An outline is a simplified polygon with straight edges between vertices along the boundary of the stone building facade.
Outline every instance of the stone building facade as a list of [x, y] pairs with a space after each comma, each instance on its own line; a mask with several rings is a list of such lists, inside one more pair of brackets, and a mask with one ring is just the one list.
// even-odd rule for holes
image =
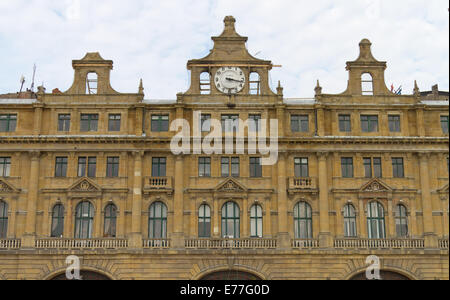
[[[47, 93], [43, 87], [27, 96], [10, 94], [0, 98], [0, 279], [64, 279], [67, 256], [79, 256], [83, 277], [95, 279], [362, 279], [367, 267], [367, 257], [377, 255], [383, 279], [449, 279], [448, 250], [449, 219], [448, 164], [449, 151], [448, 120], [448, 99], [423, 98], [416, 84], [412, 95], [395, 95], [386, 86], [384, 79], [386, 63], [374, 59], [368, 39], [360, 41], [360, 57], [347, 63], [348, 87], [342, 94], [324, 94], [318, 82], [313, 99], [284, 99], [281, 84], [272, 92], [269, 83], [269, 72], [274, 66], [271, 62], [252, 57], [246, 50], [246, 38], [236, 33], [234, 17], [226, 17], [224, 33], [213, 38], [214, 47], [207, 57], [187, 62], [191, 78], [190, 89], [169, 103], [145, 100], [142, 80], [136, 94], [121, 94], [112, 88], [109, 81], [114, 62], [102, 58], [98, 53], [88, 53], [82, 60], [73, 60], [74, 82], [68, 91]], [[243, 143], [247, 151], [251, 132], [264, 127], [259, 120], [278, 120], [278, 156], [275, 165], [261, 165], [262, 154], [245, 152], [237, 154], [173, 153], [170, 143], [178, 131], [171, 131], [171, 122], [177, 119], [187, 120], [191, 128], [183, 133], [196, 139], [194, 128], [200, 128], [198, 139], [207, 137], [213, 129], [214, 120], [226, 126], [219, 133], [219, 144], [233, 131], [228, 120], [255, 120], [244, 131]], [[199, 122], [193, 117], [201, 110]]]

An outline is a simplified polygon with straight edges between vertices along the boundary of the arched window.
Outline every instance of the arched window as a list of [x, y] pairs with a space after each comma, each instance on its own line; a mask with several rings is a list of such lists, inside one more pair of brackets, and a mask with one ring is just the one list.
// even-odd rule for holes
[[368, 206], [368, 233], [370, 239], [382, 239], [386, 238], [385, 225], [385, 218], [384, 209], [382, 205], [378, 202], [371, 202]]
[[312, 211], [311, 207], [308, 203], [304, 202], [300, 202], [295, 206], [294, 211], [295, 236], [295, 238], [300, 239], [312, 239]]
[[167, 208], [165, 204], [161, 202], [155, 202], [150, 206], [149, 217], [149, 239], [162, 239], [167, 237]]
[[211, 76], [209, 72], [202, 72], [200, 75], [200, 94], [204, 95], [205, 94], [210, 94], [211, 92]]
[[92, 95], [98, 93], [98, 77], [97, 73], [93, 72], [91, 72], [87, 74], [86, 83], [86, 94]]
[[405, 206], [403, 205], [397, 205], [395, 213], [396, 227], [397, 236], [402, 238], [407, 237], [409, 233], [408, 229], [407, 210]]
[[249, 93], [252, 95], [260, 95], [261, 93], [261, 86], [260, 75], [256, 72], [251, 72], [249, 78]]
[[222, 208], [222, 238], [240, 238], [240, 211], [239, 207], [236, 203], [232, 202], [227, 202]]
[[64, 206], [61, 204], [57, 204], [53, 207], [52, 214], [51, 237], [59, 238], [63, 238], [64, 222]]
[[374, 94], [373, 87], [373, 80], [372, 75], [368, 73], [364, 73], [361, 77], [361, 81], [362, 95], [367, 95], [371, 96]]
[[0, 200], [0, 238], [6, 239], [7, 238], [8, 220], [8, 204], [5, 202]]
[[75, 239], [88, 239], [92, 238], [93, 225], [94, 215], [94, 207], [89, 201], [85, 201], [78, 204], [76, 208], [75, 225]]
[[344, 225], [345, 237], [349, 238], [350, 237], [356, 237], [357, 235], [356, 218], [356, 214], [354, 206], [350, 204], [349, 204], [344, 207]]
[[258, 238], [262, 238], [263, 236], [263, 211], [261, 206], [259, 205], [253, 205], [251, 208], [251, 237]]
[[116, 233], [117, 215], [117, 207], [113, 204], [108, 204], [105, 209], [104, 222], [104, 236], [107, 237], [116, 237]]
[[199, 211], [198, 230], [198, 234], [199, 238], [207, 238], [211, 237], [211, 210], [209, 206], [205, 204], [206, 205], [201, 205]]

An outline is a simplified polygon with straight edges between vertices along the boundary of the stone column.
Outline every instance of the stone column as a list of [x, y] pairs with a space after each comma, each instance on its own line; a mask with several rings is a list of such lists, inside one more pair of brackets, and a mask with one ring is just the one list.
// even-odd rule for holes
[[249, 228], [249, 222], [248, 211], [249, 213], [248, 206], [248, 199], [246, 198], [243, 199], [242, 216], [243, 225], [242, 227], [241, 238], [248, 238], [250, 235], [248, 228]]
[[381, 136], [389, 136], [388, 118], [387, 112], [383, 110], [380, 114], [380, 120], [379, 124]]
[[184, 207], [183, 203], [184, 199], [184, 159], [183, 155], [177, 155], [175, 164], [174, 191], [174, 223], [172, 237], [172, 244], [175, 249], [181, 249], [185, 247], [184, 242], [183, 222], [184, 220]]
[[367, 219], [366, 208], [364, 204], [364, 200], [361, 198], [359, 198], [359, 219], [358, 217], [359, 222], [359, 226], [358, 231], [360, 239], [361, 238], [366, 238], [368, 237], [367, 226]]
[[395, 221], [394, 223], [395, 217], [395, 210], [394, 212], [392, 197], [389, 197], [388, 200], [387, 215], [388, 221], [387, 234], [386, 236], [390, 238], [395, 238], [396, 236]]
[[263, 214], [263, 236], [266, 238], [272, 238], [272, 229], [271, 210], [271, 197], [267, 197], [265, 200], [265, 214]]
[[142, 210], [142, 163], [144, 152], [140, 151], [137, 151], [132, 153], [134, 157], [134, 174], [133, 185], [132, 208], [132, 225], [129, 244], [131, 248], [142, 248]]
[[320, 215], [319, 220], [319, 224], [320, 229], [319, 236], [319, 243], [321, 248], [327, 248], [331, 247], [333, 243], [329, 225], [329, 193], [327, 165], [327, 161], [328, 153], [324, 152], [322, 153], [318, 153], [318, 160], [319, 184], [318, 182], [319, 190], [319, 211]]
[[39, 182], [39, 178], [40, 160], [41, 152], [37, 151], [30, 151], [29, 155], [31, 159], [31, 164], [29, 176], [28, 196], [27, 201], [27, 216], [26, 221], [25, 232], [23, 242], [23, 248], [35, 248], [36, 228], [36, 212], [38, 197]]
[[220, 237], [219, 220], [220, 216], [219, 215], [219, 200], [216, 198], [214, 198], [213, 201], [213, 206], [214, 204], [213, 211], [213, 230], [212, 235], [214, 238], [218, 238]]
[[434, 230], [434, 226], [433, 222], [431, 197], [430, 186], [430, 174], [428, 164], [430, 154], [426, 153], [419, 153], [420, 176], [421, 184], [422, 209], [423, 211], [423, 223], [425, 243], [425, 248], [438, 248], [438, 240]]
[[410, 210], [410, 214], [409, 219], [410, 221], [409, 226], [409, 230], [411, 238], [416, 238], [418, 234], [417, 233], [417, 218], [416, 214], [417, 212], [416, 205], [416, 201], [415, 197], [411, 197], [409, 198]]
[[424, 113], [423, 108], [419, 108], [416, 112], [417, 120], [417, 133], [419, 137], [424, 137], [425, 135]]
[[278, 194], [278, 247], [282, 249], [286, 249], [290, 248], [290, 238], [288, 228], [288, 207], [287, 184], [286, 163], [287, 153], [280, 153], [278, 163], [278, 170], [277, 174], [278, 182], [277, 190]]
[[318, 136], [324, 136], [325, 134], [325, 130], [324, 126], [325, 122], [324, 117], [324, 110], [322, 107], [318, 107], [320, 108], [317, 108], [317, 130]]
[[43, 105], [41, 104], [37, 104], [36, 106], [35, 104], [34, 119], [33, 134], [36, 135], [40, 135], [41, 133], [42, 117], [43, 109]]

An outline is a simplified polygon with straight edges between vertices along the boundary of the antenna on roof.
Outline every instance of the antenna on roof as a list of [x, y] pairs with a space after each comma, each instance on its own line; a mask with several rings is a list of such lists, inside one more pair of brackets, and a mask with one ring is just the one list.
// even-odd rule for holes
[[33, 74], [31, 88], [30, 87], [31, 92], [34, 92], [34, 85], [36, 70], [36, 64], [34, 64], [33, 69]]
[[21, 93], [23, 88], [23, 86], [25, 82], [25, 78], [22, 74], [20, 81], [21, 83], [21, 87], [19, 93]]

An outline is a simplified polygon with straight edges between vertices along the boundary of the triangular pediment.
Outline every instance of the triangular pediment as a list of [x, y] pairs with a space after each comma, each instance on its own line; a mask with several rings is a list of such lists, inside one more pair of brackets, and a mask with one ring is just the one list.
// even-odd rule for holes
[[229, 192], [236, 193], [241, 192], [245, 192], [248, 190], [244, 186], [235, 180], [233, 179], [229, 179], [227, 180], [216, 187], [215, 191], [218, 192]]
[[69, 188], [69, 191], [78, 192], [97, 192], [101, 191], [101, 188], [91, 180], [87, 178], [83, 178], [78, 181]]
[[0, 179], [0, 193], [15, 193], [19, 191], [13, 186], [5, 180], [4, 179]]
[[363, 186], [360, 190], [360, 191], [365, 192], [387, 192], [392, 191], [392, 188], [391, 188], [386, 184], [380, 180], [378, 179], [374, 179], [363, 185]]

